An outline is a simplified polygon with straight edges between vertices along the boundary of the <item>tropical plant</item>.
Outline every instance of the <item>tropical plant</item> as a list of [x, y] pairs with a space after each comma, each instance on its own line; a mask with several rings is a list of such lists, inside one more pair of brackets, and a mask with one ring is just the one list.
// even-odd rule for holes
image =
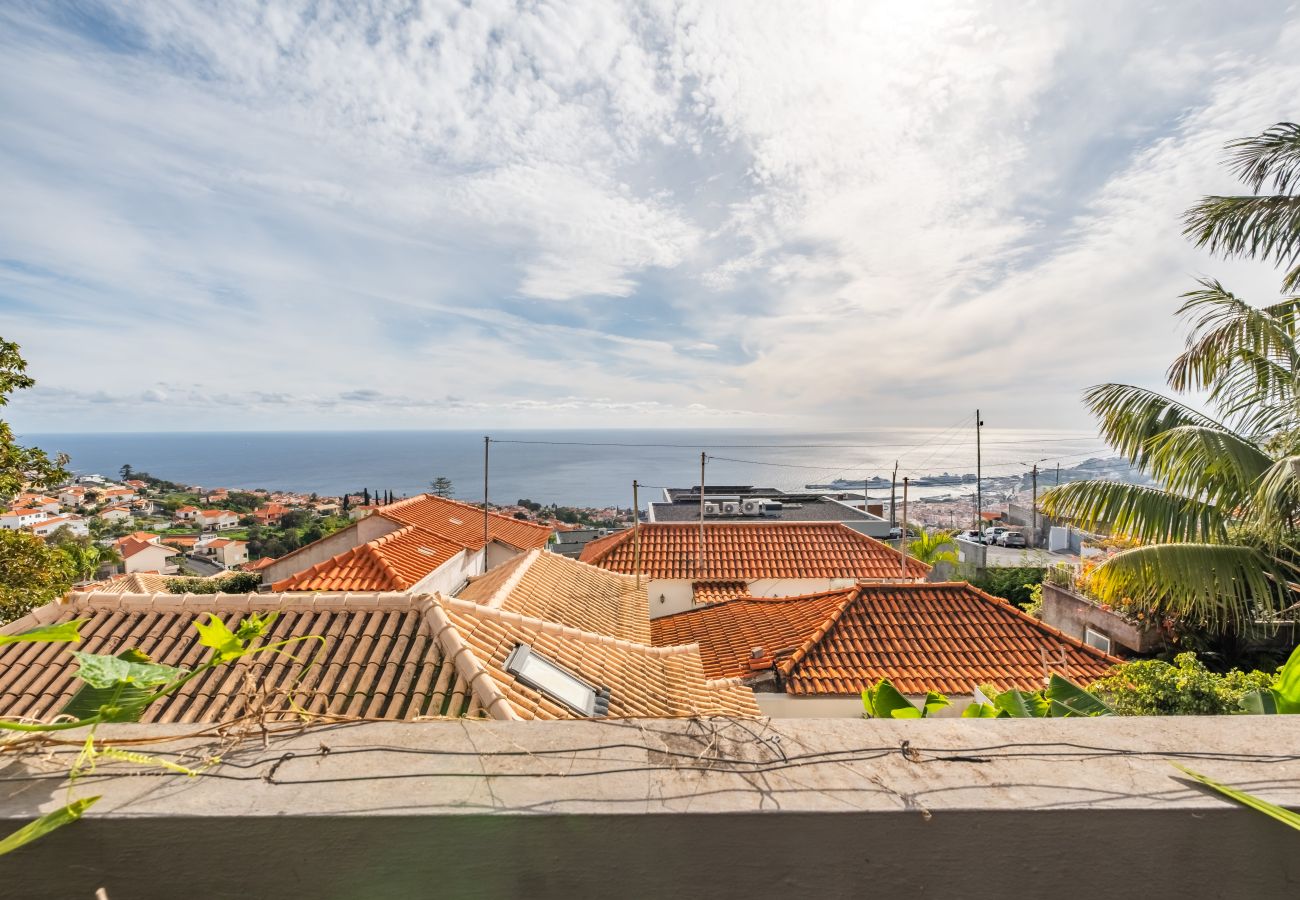
[[922, 532], [918, 538], [908, 543], [908, 553], [912, 558], [931, 566], [941, 563], [956, 565], [960, 562], [955, 543], [956, 530], [938, 530], [930, 532]]
[[1240, 706], [1243, 712], [1259, 714], [1300, 714], [1300, 645], [1294, 649], [1286, 663], [1280, 668], [1276, 678], [1272, 682], [1244, 695], [1240, 699]]
[[[1185, 296], [1179, 314], [1191, 321], [1185, 350], [1171, 364], [1166, 379], [1174, 394], [1204, 395], [1214, 416], [1159, 393], [1124, 383], [1091, 387], [1084, 397], [1108, 442], [1159, 485], [1154, 487], [1093, 480], [1052, 487], [1041, 500], [1045, 512], [1091, 527], [1107, 527], [1142, 544], [1110, 557], [1090, 574], [1090, 588], [1104, 602], [1138, 604], [1192, 621], [1216, 633], [1239, 633], [1247, 624], [1271, 617], [1295, 601], [1300, 511], [1300, 296], [1261, 307], [1248, 304], [1215, 280], [1204, 279]], [[1256, 255], [1290, 267], [1300, 251], [1300, 197], [1284, 194], [1268, 197], [1207, 197], [1187, 214], [1188, 232], [1203, 245], [1228, 255]], [[1257, 190], [1269, 180], [1284, 193], [1300, 180], [1300, 129], [1283, 123], [1260, 136], [1231, 144], [1233, 168]], [[1294, 288], [1300, 269], [1291, 269], [1285, 286]]]
[[[1013, 689], [1001, 692], [976, 688], [974, 702], [963, 710], [962, 716], [968, 718], [1047, 717], [1111, 715], [1113, 711], [1099, 698], [1053, 672], [1044, 691], [1030, 692]], [[884, 678], [873, 688], [868, 688], [861, 693], [866, 717], [906, 719], [925, 718], [952, 704], [949, 698], [939, 692], [929, 691], [921, 706], [917, 706], [895, 688], [890, 679]]]
[[[1289, 269], [1284, 276], [1283, 291], [1290, 291], [1300, 287], [1300, 208], [1300, 195], [1293, 190], [1300, 187], [1300, 125], [1284, 121], [1258, 135], [1228, 143], [1230, 169], [1253, 191], [1252, 195], [1206, 196], [1185, 214], [1185, 234], [1198, 245], [1227, 257], [1262, 258]], [[1267, 184], [1273, 193], [1260, 194]]]
[[1275, 678], [1269, 672], [1233, 670], [1222, 674], [1211, 671], [1199, 661], [1193, 652], [1177, 654], [1172, 663], [1157, 659], [1134, 660], [1118, 666], [1108, 675], [1092, 684], [1090, 690], [1105, 700], [1121, 716], [1167, 715], [1222, 715], [1238, 711], [1243, 698], [1252, 692], [1267, 689]]
[[1046, 571], [1045, 567], [1031, 566], [989, 566], [970, 579], [970, 583], [975, 587], [997, 597], [1001, 597], [1021, 606], [1033, 602], [1033, 587], [1041, 583]]
[[896, 689], [888, 678], [882, 680], [873, 688], [868, 688], [861, 693], [866, 714], [869, 718], [888, 718], [903, 719], [924, 718], [951, 704], [948, 698], [937, 692], [928, 692], [922, 705], [918, 707]]
[[1033, 692], [1011, 689], [989, 696], [991, 692], [980, 689], [975, 692], [975, 701], [964, 709], [962, 714], [964, 718], [1051, 717], [1089, 717], [1114, 715], [1114, 711], [1101, 698], [1053, 672], [1045, 689]]
[[1300, 830], [1300, 813], [1278, 806], [1249, 793], [1231, 787], [1181, 765], [1174, 763], [1173, 765], [1202, 784], [1214, 790], [1224, 796], [1248, 808], [1273, 818], [1293, 829]]
[[88, 581], [94, 578], [102, 565], [120, 562], [120, 557], [116, 551], [100, 546], [87, 539], [62, 542], [56, 545], [66, 558], [68, 570], [75, 581]]

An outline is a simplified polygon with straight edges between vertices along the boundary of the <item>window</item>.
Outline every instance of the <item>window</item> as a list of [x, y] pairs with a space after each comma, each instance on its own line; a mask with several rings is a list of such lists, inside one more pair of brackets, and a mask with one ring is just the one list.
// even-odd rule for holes
[[607, 716], [609, 703], [609, 690], [595, 687], [538, 653], [529, 646], [521, 644], [516, 646], [507, 659], [505, 665], [506, 670], [517, 677], [519, 681], [533, 688], [584, 716]]
[[1112, 646], [1112, 641], [1107, 635], [1090, 627], [1085, 627], [1085, 634], [1084, 639], [1085, 643], [1101, 651], [1110, 654]]

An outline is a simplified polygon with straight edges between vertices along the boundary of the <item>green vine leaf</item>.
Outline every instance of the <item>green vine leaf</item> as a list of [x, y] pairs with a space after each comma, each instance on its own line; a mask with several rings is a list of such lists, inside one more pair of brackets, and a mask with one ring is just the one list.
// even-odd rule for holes
[[86, 810], [97, 802], [102, 796], [94, 796], [77, 800], [59, 809], [45, 815], [16, 830], [0, 841], [0, 855], [4, 855], [38, 839], [63, 826], [80, 819]]
[[41, 626], [18, 634], [6, 635], [0, 635], [0, 646], [13, 643], [26, 642], [80, 642], [81, 638], [79, 631], [81, 625], [89, 619], [79, 619], [62, 623]]
[[231, 631], [221, 619], [212, 613], [208, 613], [208, 624], [196, 620], [193, 624], [200, 634], [199, 643], [213, 649], [215, 657], [223, 662], [237, 658], [244, 653], [244, 645], [236, 633]]
[[143, 686], [162, 685], [183, 676], [186, 670], [151, 662], [148, 656], [137, 650], [129, 650], [117, 656], [72, 652], [79, 664], [76, 676], [94, 688], [112, 688], [119, 684]]
[[135, 649], [129, 649], [115, 657], [81, 653], [74, 653], [80, 665], [77, 675], [85, 682], [60, 711], [60, 715], [82, 720], [95, 719], [106, 722], [136, 722], [140, 720], [146, 707], [154, 695], [153, 687], [173, 682], [183, 676], [187, 670], [151, 663], [147, 655]]

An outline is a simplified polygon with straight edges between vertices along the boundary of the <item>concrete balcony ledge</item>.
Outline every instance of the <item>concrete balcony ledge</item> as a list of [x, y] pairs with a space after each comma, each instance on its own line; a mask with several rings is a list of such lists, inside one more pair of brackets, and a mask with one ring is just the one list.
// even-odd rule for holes
[[[7, 897], [90, 897], [102, 886], [109, 897], [577, 897], [590, 895], [743, 897], [793, 891], [809, 897], [1076, 897], [1294, 897], [1300, 878], [1300, 834], [1191, 784], [1169, 763], [1173, 760], [1286, 806], [1300, 804], [1300, 717], [1188, 717], [1039, 720], [844, 720], [355, 723], [225, 738], [199, 726], [118, 726], [101, 729], [100, 737], [194, 767], [213, 755], [223, 760], [195, 777], [104, 760], [75, 786], [77, 796], [104, 795], [86, 818], [0, 860]], [[6, 832], [66, 802], [66, 773], [77, 750], [74, 731], [68, 744], [7, 755], [0, 813]]]

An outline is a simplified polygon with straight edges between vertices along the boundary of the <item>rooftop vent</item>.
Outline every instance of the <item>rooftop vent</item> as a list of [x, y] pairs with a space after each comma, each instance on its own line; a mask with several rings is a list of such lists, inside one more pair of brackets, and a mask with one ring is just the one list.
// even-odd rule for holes
[[457, 525], [464, 525], [463, 521], [459, 519], [451, 516], [448, 520], [450, 524]]
[[430, 557], [435, 557], [438, 555], [436, 551], [428, 547], [421, 546], [417, 548], [417, 552]]
[[521, 682], [571, 709], [581, 715], [591, 717], [602, 717], [608, 714], [610, 694], [608, 688], [598, 688], [566, 670], [540, 654], [528, 645], [518, 644], [506, 659], [505, 668]]

